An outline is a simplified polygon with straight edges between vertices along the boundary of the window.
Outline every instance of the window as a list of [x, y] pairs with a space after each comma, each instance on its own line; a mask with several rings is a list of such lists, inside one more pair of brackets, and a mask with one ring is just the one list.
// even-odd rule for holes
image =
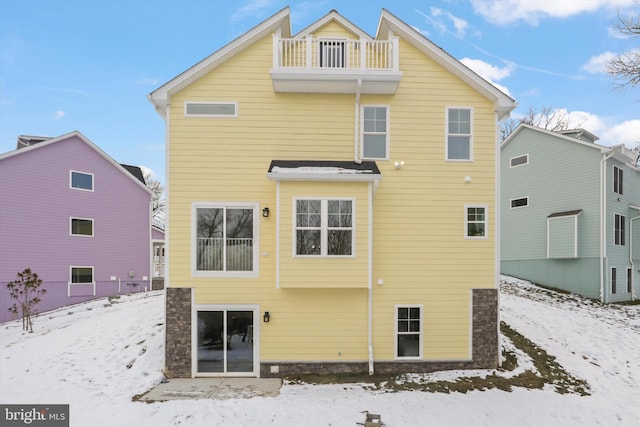
[[616, 267], [612, 267], [611, 270], [611, 292], [612, 294], [616, 294], [617, 292], [617, 269]]
[[521, 198], [511, 199], [510, 202], [511, 208], [526, 207], [528, 206], [528, 197], [525, 197]]
[[341, 40], [321, 40], [319, 43], [319, 63], [321, 68], [346, 68], [345, 53], [345, 41]]
[[190, 117], [207, 117], [230, 118], [234, 118], [238, 117], [237, 108], [237, 102], [185, 102], [185, 116]]
[[625, 216], [617, 214], [614, 214], [614, 245], [619, 246], [625, 246]]
[[620, 195], [623, 195], [623, 170], [619, 168], [614, 166], [613, 169], [613, 189], [614, 193], [616, 193]]
[[447, 129], [446, 156], [446, 160], [467, 161], [472, 160], [472, 125], [471, 127], [472, 112], [470, 108], [449, 108], [447, 111]]
[[295, 203], [295, 254], [302, 256], [351, 256], [353, 252], [353, 200], [331, 199], [297, 199]]
[[94, 274], [93, 273], [93, 267], [71, 267], [71, 284], [92, 284], [94, 279], [93, 278]]
[[71, 232], [70, 230], [71, 235], [89, 236], [93, 236], [93, 220], [91, 219], [71, 218]]
[[70, 171], [70, 187], [74, 189], [78, 189], [82, 190], [93, 191], [93, 174], [86, 173], [74, 171]]
[[482, 239], [487, 237], [487, 228], [486, 207], [482, 206], [465, 206], [465, 238]]
[[411, 305], [409, 306], [396, 306], [396, 358], [421, 358], [422, 352], [422, 305]]
[[388, 108], [384, 106], [366, 106], [362, 108], [362, 144], [363, 158], [368, 159], [388, 159]]
[[632, 292], [633, 281], [632, 278], [632, 270], [631, 268], [627, 268], [627, 292], [630, 293]]
[[528, 164], [528, 154], [527, 154], [520, 156], [511, 158], [510, 161], [510, 166], [511, 168], [519, 166]]
[[241, 204], [235, 205], [213, 204], [200, 204], [195, 206], [195, 240], [194, 244], [195, 264], [195, 272], [219, 274], [220, 273], [230, 273], [235, 276], [239, 273], [245, 276], [247, 272], [255, 272], [257, 246], [255, 241], [256, 237], [258, 215], [256, 214], [257, 204]]

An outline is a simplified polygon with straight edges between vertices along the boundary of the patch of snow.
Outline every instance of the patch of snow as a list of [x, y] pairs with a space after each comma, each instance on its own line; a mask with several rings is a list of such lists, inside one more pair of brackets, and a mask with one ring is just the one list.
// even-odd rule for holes
[[371, 170], [358, 170], [345, 168], [333, 167], [318, 167], [304, 166], [291, 168], [275, 166], [271, 170], [272, 173], [289, 174], [287, 173], [296, 174], [361, 174], [366, 173], [370, 174], [374, 172]]

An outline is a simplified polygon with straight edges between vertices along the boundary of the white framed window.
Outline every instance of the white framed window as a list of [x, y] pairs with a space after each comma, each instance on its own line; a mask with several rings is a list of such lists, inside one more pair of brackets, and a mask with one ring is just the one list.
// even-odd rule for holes
[[214, 203], [200, 202], [193, 204], [192, 213], [193, 234], [192, 241], [192, 275], [197, 276], [204, 276], [253, 277], [257, 276], [258, 259], [257, 255], [258, 247], [259, 226], [258, 203]]
[[611, 292], [612, 294], [616, 294], [617, 292], [617, 269], [616, 267], [612, 267], [611, 270]]
[[380, 159], [385, 160], [389, 158], [389, 106], [375, 106], [363, 106], [361, 110], [362, 146], [362, 157], [365, 159]]
[[451, 161], [473, 161], [472, 120], [473, 116], [471, 108], [459, 107], [449, 107], [446, 111], [446, 160]]
[[510, 158], [510, 168], [513, 168], [518, 166], [522, 166], [528, 164], [529, 160], [529, 154], [519, 156]]
[[294, 199], [294, 256], [333, 257], [349, 257], [354, 255], [353, 241], [354, 237], [354, 200], [338, 198], [334, 199], [306, 198]]
[[322, 68], [345, 68], [347, 65], [346, 61], [347, 57], [346, 52], [347, 40], [343, 39], [320, 39], [318, 42], [319, 66]]
[[470, 239], [486, 239], [488, 236], [487, 224], [488, 226], [487, 213], [487, 206], [481, 205], [465, 205], [465, 238]]
[[417, 305], [395, 305], [395, 359], [422, 359], [423, 337], [423, 306], [419, 304]]
[[625, 216], [618, 214], [614, 214], [614, 245], [619, 246], [625, 246], [626, 242], [625, 241], [625, 223], [626, 219]]
[[82, 172], [78, 171], [70, 170], [70, 188], [75, 189], [87, 191], [94, 191], [94, 175], [90, 173]]
[[221, 118], [238, 118], [238, 102], [225, 102], [221, 101], [217, 102], [204, 102], [186, 101], [184, 107], [185, 117], [198, 117]]
[[76, 236], [85, 236], [92, 237], [94, 234], [93, 219], [79, 218], [75, 218], [71, 217], [70, 220], [70, 234]]
[[529, 200], [528, 196], [526, 197], [517, 198], [513, 199], [510, 199], [510, 206], [513, 210], [513, 208], [517, 208], [528, 207], [529, 205]]
[[94, 266], [70, 266], [70, 284], [94, 284]]
[[613, 192], [620, 195], [623, 195], [623, 169], [622, 169], [615, 166], [613, 168]]

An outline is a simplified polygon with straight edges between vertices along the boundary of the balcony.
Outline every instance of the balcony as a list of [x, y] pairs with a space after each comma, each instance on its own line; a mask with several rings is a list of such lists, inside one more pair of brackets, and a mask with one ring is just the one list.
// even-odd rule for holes
[[380, 41], [376, 40], [358, 40], [315, 38], [311, 37], [287, 39], [274, 35], [273, 42], [273, 67], [270, 72], [275, 92], [367, 94], [395, 94], [403, 73], [399, 71], [399, 44], [398, 39]]

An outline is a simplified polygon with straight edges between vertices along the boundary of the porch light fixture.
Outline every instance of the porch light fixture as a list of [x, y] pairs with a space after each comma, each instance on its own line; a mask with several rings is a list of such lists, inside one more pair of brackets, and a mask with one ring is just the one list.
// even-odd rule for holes
[[269, 217], [270, 211], [268, 207], [264, 207], [266, 208], [263, 208], [262, 212], [262, 216], [266, 218]]
[[265, 323], [269, 323], [270, 319], [270, 313], [267, 311], [265, 311], [263, 316], [263, 320]]
[[404, 166], [405, 162], [403, 161], [398, 161], [394, 163], [395, 168], [398, 170], [399, 170]]

